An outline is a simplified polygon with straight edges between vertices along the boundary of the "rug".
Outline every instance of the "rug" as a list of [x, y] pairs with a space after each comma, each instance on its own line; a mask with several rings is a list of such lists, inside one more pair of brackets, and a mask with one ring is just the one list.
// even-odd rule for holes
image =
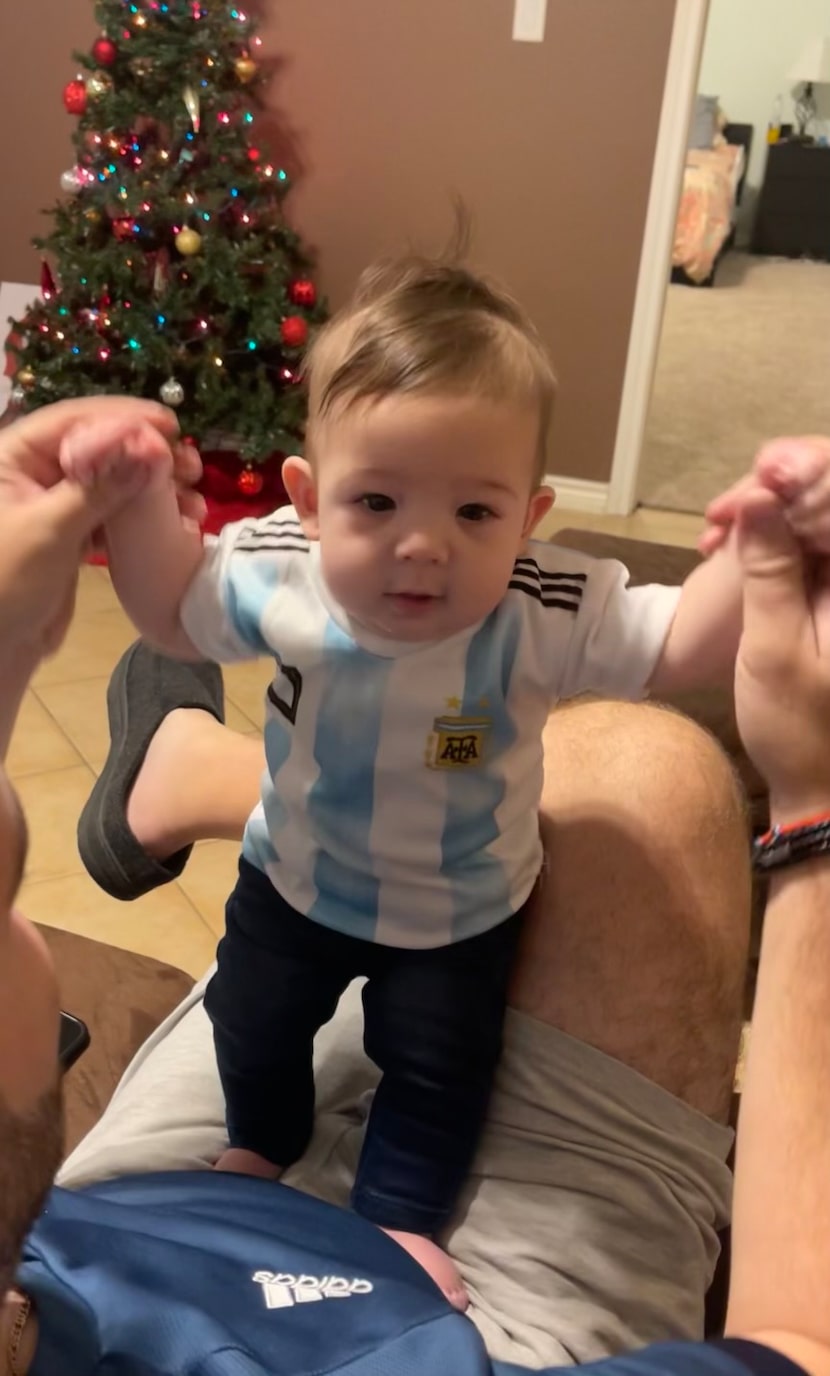
[[775, 434], [830, 433], [830, 264], [759, 257], [732, 252], [723, 259], [712, 290], [670, 284], [639, 476], [638, 499], [642, 505], [702, 514], [707, 503], [748, 470], [758, 445]]

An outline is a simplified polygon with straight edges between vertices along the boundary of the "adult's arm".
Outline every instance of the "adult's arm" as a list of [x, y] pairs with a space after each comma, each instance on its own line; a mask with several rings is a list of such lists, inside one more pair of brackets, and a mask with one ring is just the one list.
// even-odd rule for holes
[[[80, 423], [112, 418], [138, 422], [148, 421], [173, 443], [179, 431], [175, 414], [156, 403], [124, 397], [98, 397], [64, 401], [29, 414], [0, 429], [0, 758], [4, 758], [21, 697], [41, 657], [57, 648], [71, 619], [79, 559], [94, 529], [110, 512], [102, 506], [99, 510], [63, 480], [58, 453], [65, 435]], [[197, 453], [188, 445], [178, 445], [174, 451], [179, 484], [192, 482], [201, 472]], [[190, 514], [198, 514], [198, 497], [187, 508]]]
[[[773, 880], [766, 917], [748, 1066], [739, 1120], [733, 1229], [733, 1261], [727, 1332], [768, 1344], [818, 1376], [830, 1376], [830, 856], [798, 864]], [[745, 575], [744, 628], [736, 674], [736, 700], [740, 727], [747, 749], [769, 782], [773, 823], [790, 824], [830, 811], [830, 595], [809, 576], [780, 506], [770, 494], [753, 495], [739, 519], [739, 546]]]

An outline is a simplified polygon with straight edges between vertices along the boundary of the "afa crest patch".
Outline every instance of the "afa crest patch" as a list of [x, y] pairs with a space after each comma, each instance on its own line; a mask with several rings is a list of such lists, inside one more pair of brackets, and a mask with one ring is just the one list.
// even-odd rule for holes
[[427, 741], [426, 762], [429, 767], [435, 769], [467, 769], [480, 767], [485, 761], [488, 735], [492, 727], [491, 718], [484, 716], [441, 716], [434, 720], [433, 729]]

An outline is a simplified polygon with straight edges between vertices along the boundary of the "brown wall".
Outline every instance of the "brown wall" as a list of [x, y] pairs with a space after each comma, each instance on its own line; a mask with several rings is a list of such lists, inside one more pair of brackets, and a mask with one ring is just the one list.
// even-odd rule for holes
[[[674, 9], [669, 0], [549, 0], [546, 40], [541, 46], [511, 42], [513, 0], [265, 0], [262, 51], [283, 59], [271, 91], [271, 109], [296, 149], [303, 169], [290, 203], [293, 220], [319, 251], [322, 283], [334, 305], [342, 301], [361, 268], [374, 256], [412, 241], [426, 249], [441, 247], [452, 225], [451, 198], [459, 192], [474, 216], [474, 261], [505, 280], [530, 309], [550, 345], [561, 383], [552, 466], [558, 472], [601, 481], [609, 476], [662, 89]], [[26, 243], [37, 226], [36, 209], [52, 200], [60, 171], [70, 163], [69, 118], [61, 111], [60, 88], [73, 73], [70, 50], [92, 38], [91, 0], [28, 0], [28, 5], [0, 5], [0, 50], [7, 55], [0, 101], [0, 186], [17, 191], [5, 204], [0, 227], [0, 278], [36, 281], [37, 259]]]

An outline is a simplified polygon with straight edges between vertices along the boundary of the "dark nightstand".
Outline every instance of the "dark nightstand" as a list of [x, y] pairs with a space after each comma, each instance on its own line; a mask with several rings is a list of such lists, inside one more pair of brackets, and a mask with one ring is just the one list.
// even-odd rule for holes
[[830, 260], [830, 147], [785, 141], [769, 146], [765, 175], [757, 209], [752, 246], [754, 253]]

